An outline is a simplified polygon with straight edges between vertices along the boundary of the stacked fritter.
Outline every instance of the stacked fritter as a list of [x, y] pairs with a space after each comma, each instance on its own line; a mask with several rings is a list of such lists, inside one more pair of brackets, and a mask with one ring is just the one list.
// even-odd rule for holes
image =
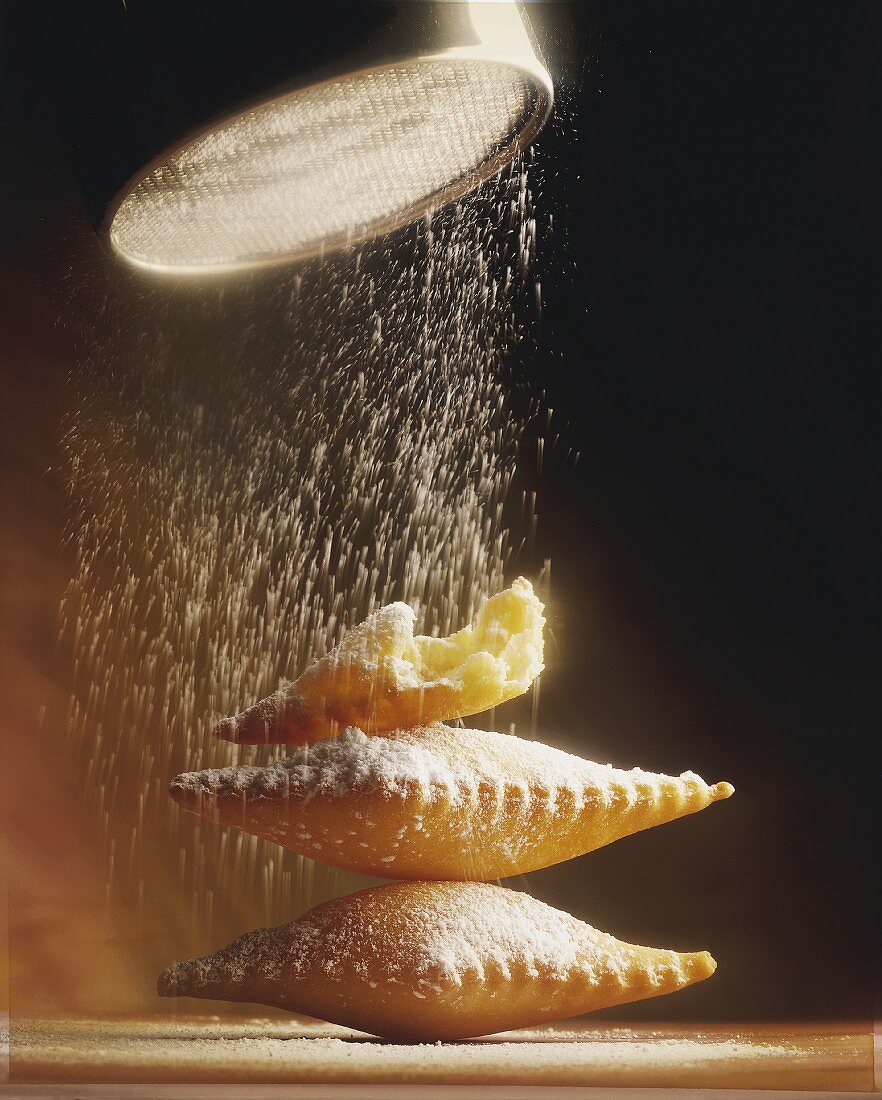
[[217, 727], [216, 735], [239, 743], [299, 743], [297, 752], [266, 767], [243, 766], [181, 774], [171, 783], [171, 795], [186, 809], [336, 867], [408, 881], [370, 889], [321, 905], [290, 925], [248, 933], [217, 954], [175, 965], [160, 976], [159, 993], [267, 1003], [388, 1037], [431, 1040], [457, 1038], [526, 1026], [676, 990], [712, 974], [716, 964], [707, 952], [685, 954], [625, 944], [525, 895], [486, 882], [561, 862], [643, 829], [692, 813], [733, 793], [727, 782], [710, 786], [690, 771], [676, 777], [597, 764], [519, 737], [441, 724], [491, 708], [526, 691], [543, 667], [543, 608], [528, 581], [519, 578], [512, 587], [485, 602], [474, 623], [448, 638], [414, 636], [414, 611], [401, 602], [380, 609], [288, 687]]

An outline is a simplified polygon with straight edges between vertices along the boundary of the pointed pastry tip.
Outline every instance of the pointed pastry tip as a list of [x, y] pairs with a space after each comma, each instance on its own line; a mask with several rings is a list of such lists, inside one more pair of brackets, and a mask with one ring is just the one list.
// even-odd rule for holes
[[157, 980], [157, 994], [162, 997], [170, 997], [180, 995], [179, 981], [179, 969], [177, 965], [166, 968], [159, 976]]
[[315, 708], [287, 689], [281, 689], [236, 715], [222, 719], [215, 726], [212, 733], [215, 738], [239, 744], [263, 744], [298, 743], [329, 736], [321, 715]]
[[229, 717], [222, 720], [216, 724], [212, 731], [212, 736], [218, 739], [236, 743], [238, 740], [237, 732], [238, 728], [237, 718], [233, 717]]
[[710, 788], [714, 801], [722, 800], [730, 797], [734, 792], [735, 788], [730, 782], [722, 781], [715, 784]]
[[686, 955], [686, 971], [690, 982], [695, 982], [703, 980], [711, 976], [717, 968], [717, 963], [711, 954], [707, 951], [691, 952]]
[[170, 780], [167, 791], [174, 802], [186, 804], [191, 804], [198, 801], [203, 792], [202, 786], [199, 782], [198, 773], [183, 773]]

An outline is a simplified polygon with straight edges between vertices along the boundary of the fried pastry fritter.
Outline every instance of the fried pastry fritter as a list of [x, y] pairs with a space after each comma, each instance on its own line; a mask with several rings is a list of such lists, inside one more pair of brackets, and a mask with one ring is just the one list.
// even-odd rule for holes
[[289, 925], [247, 933], [217, 953], [169, 967], [159, 978], [158, 991], [163, 996], [188, 996], [268, 1004], [393, 1039], [431, 1041], [456, 1039], [535, 1025], [615, 1005], [672, 992], [712, 975], [716, 965], [708, 952], [681, 953], [626, 944], [522, 893], [483, 883], [429, 882], [385, 885], [326, 902]]
[[543, 667], [543, 608], [529, 581], [519, 577], [510, 588], [485, 601], [473, 624], [446, 638], [414, 635], [415, 612], [405, 603], [394, 603], [378, 610], [349, 632], [334, 650], [308, 667], [294, 682], [240, 714], [219, 723], [213, 733], [221, 739], [241, 743], [307, 743], [330, 737], [346, 726], [358, 726], [369, 734], [480, 713], [525, 692]]
[[710, 786], [691, 771], [676, 777], [597, 764], [544, 745], [504, 734], [436, 725], [369, 737], [353, 728], [263, 768], [250, 766], [185, 773], [172, 780], [169, 793], [186, 809], [334, 866], [387, 878], [491, 880], [523, 873], [570, 859], [633, 833], [697, 811], [732, 794], [733, 786], [724, 782]]

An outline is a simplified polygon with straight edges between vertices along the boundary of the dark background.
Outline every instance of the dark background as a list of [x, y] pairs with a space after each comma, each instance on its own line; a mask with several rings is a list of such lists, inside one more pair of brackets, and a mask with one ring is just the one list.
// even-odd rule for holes
[[[626, 940], [713, 951], [721, 969], [713, 981], [669, 998], [615, 1011], [616, 1017], [845, 1019], [869, 1016], [879, 778], [870, 685], [876, 655], [875, 448], [878, 297], [879, 203], [870, 168], [878, 141], [879, 7], [874, 4], [531, 4], [559, 90], [555, 119], [538, 140], [535, 172], [542, 220], [554, 213], [554, 229], [539, 241], [544, 313], [513, 357], [513, 371], [540, 389], [566, 422], [565, 443], [536, 470], [534, 440], [524, 439], [524, 475], [537, 488], [540, 519], [536, 548], [518, 564], [527, 572], [552, 559], [552, 642], [542, 688], [542, 726], [560, 730], [559, 742], [603, 761], [733, 781], [737, 796], [720, 806], [516, 883]], [[64, 409], [65, 336], [57, 330], [57, 290], [71, 275], [71, 239], [94, 248], [59, 143], [38, 119], [27, 85], [41, 66], [40, 36], [32, 18], [16, 30], [16, 65], [8, 67], [3, 126], [4, 450], [15, 449], [15, 476], [5, 483], [4, 526], [21, 533], [36, 502], [55, 506], [43, 476]], [[59, 531], [42, 520], [18, 562], [3, 558], [11, 577], [50, 555]], [[576, 470], [563, 456], [571, 445], [581, 454]]]
[[[553, 561], [553, 587], [567, 599], [559, 610], [561, 651], [583, 650], [543, 679], [543, 720], [557, 707], [583, 707], [587, 728], [601, 731], [607, 754], [663, 770], [689, 767], [736, 784], [733, 801], [679, 825], [680, 839], [659, 829], [629, 847], [631, 879], [611, 848], [585, 862], [587, 909], [599, 923], [637, 932], [649, 905], [669, 941], [702, 926], [727, 977], [714, 1009], [722, 1014], [845, 1015], [869, 1011], [871, 933], [879, 929], [870, 903], [879, 828], [872, 790], [879, 776], [870, 683], [877, 660], [875, 383], [879, 208], [869, 167], [878, 138], [879, 7], [873, 5], [699, 4], [587, 4], [570, 10], [583, 79], [569, 100], [572, 112], [539, 141], [549, 168], [547, 190], [567, 229], [565, 246], [544, 247], [542, 343], [550, 404], [567, 411], [584, 452], [575, 478], [546, 473], [539, 490], [540, 527]], [[534, 876], [565, 897], [561, 868]]]

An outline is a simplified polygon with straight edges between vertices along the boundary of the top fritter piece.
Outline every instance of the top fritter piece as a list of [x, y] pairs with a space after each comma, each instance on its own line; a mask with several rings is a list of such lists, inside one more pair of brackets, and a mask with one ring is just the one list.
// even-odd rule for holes
[[418, 726], [479, 713], [524, 693], [543, 668], [543, 607], [528, 580], [519, 577], [508, 589], [485, 601], [473, 623], [445, 639], [414, 635], [415, 612], [400, 601], [381, 608], [348, 633], [334, 650], [308, 667], [297, 680], [234, 717], [221, 721], [214, 730], [215, 736], [237, 743], [306, 743], [334, 736], [343, 728], [354, 725], [368, 733]]

